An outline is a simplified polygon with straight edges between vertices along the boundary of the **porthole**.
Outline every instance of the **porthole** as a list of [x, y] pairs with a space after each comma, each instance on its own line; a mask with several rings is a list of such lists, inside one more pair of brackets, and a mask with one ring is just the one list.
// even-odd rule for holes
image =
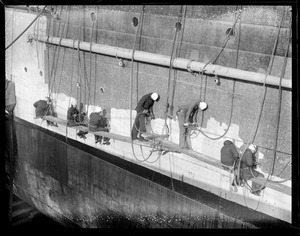
[[132, 23], [134, 27], [138, 26], [138, 21], [137, 17], [135, 17], [132, 19]]
[[182, 24], [181, 22], [176, 22], [175, 27], [177, 32], [179, 32], [181, 30]]
[[91, 20], [94, 21], [95, 21], [95, 19], [96, 17], [94, 12], [91, 12]]
[[234, 37], [235, 33], [234, 29], [230, 28], [229, 27], [226, 31], [226, 36], [229, 37]]
[[27, 67], [24, 67], [25, 72], [27, 72]]

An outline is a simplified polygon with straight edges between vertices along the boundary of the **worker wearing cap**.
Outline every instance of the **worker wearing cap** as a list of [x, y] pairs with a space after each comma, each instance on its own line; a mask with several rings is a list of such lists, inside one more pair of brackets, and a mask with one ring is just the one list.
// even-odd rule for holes
[[[151, 119], [155, 119], [155, 117], [153, 111], [153, 106], [155, 101], [158, 102], [160, 98], [159, 94], [155, 93], [149, 93], [145, 95], [139, 100], [139, 101], [136, 108], [135, 109], [137, 113], [135, 120], [135, 121], [132, 128], [131, 135], [132, 140], [138, 139], [141, 141], [146, 141], [141, 135], [141, 133], [145, 133], [146, 131], [145, 117], [150, 117]], [[140, 132], [139, 139], [138, 137], [139, 131]]]
[[[34, 103], [33, 106], [35, 107], [35, 111], [36, 115], [35, 119], [40, 118], [42, 118], [47, 115], [54, 115], [54, 113], [52, 107], [51, 99], [49, 97], [45, 97], [45, 100], [40, 100]], [[47, 120], [47, 125], [55, 126], [57, 127], [58, 125], [52, 122]]]
[[[250, 144], [248, 148], [245, 151], [241, 159], [240, 170], [241, 168], [241, 178], [245, 180], [248, 180], [257, 177], [263, 177], [265, 176], [261, 173], [255, 170], [258, 164], [256, 161], [256, 157], [255, 155], [257, 151], [257, 147], [255, 145], [251, 144]], [[252, 182], [252, 186], [251, 193], [258, 196], [260, 195], [261, 190], [265, 188], [264, 186], [260, 191], [261, 185], [254, 182]]]
[[198, 99], [191, 102], [187, 104], [180, 105], [176, 113], [178, 117], [179, 125], [179, 145], [181, 148], [190, 149], [191, 147], [190, 130], [187, 126], [195, 121], [196, 121], [196, 115], [198, 110], [199, 110], [203, 111], [207, 109], [208, 105], [204, 102]]
[[[106, 109], [104, 109], [98, 108], [95, 112], [91, 113], [90, 116], [89, 124], [88, 126], [90, 131], [94, 132], [101, 131], [108, 132], [109, 130], [108, 126], [109, 126], [107, 118], [105, 117], [106, 113]], [[102, 143], [102, 136], [98, 135], [94, 135], [95, 137], [95, 143]], [[109, 141], [110, 139], [106, 137], [104, 137], [103, 142], [104, 145], [108, 145], [110, 144]]]

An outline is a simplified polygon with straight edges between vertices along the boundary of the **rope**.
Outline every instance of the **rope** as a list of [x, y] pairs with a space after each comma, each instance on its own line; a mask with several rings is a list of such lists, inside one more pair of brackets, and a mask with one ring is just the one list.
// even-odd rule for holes
[[[94, 54], [95, 64], [95, 79], [94, 94], [94, 104], [97, 102], [95, 102], [96, 100], [96, 93], [97, 81], [96, 77], [97, 79], [97, 56], [98, 55]], [[96, 30], [95, 41], [97, 44], [98, 34], [98, 14], [99, 8], [97, 8], [96, 23]]]
[[[65, 67], [63, 67], [65, 59], [65, 56], [66, 48], [64, 48], [64, 51], [62, 64], [61, 69], [60, 78], [58, 86], [58, 89], [56, 95], [56, 99], [57, 101], [57, 97], [60, 90], [61, 84], [62, 75], [63, 69]], [[70, 19], [70, 10], [71, 6], [69, 6], [69, 11], [67, 21], [66, 36], [67, 38], [68, 32], [69, 27], [68, 27]], [[66, 24], [65, 23], [62, 30], [61, 36], [61, 38], [64, 31], [65, 27]], [[56, 59], [59, 60], [59, 59], [60, 58]]]
[[[256, 127], [256, 128], [253, 136], [251, 140], [251, 136], [250, 134], [250, 138], [244, 150], [241, 155], [242, 158], [246, 150], [250, 143], [253, 143], [256, 134], [258, 129], [259, 123], [261, 116], [263, 108], [263, 106], [266, 94], [266, 88], [265, 84], [267, 76], [270, 74], [274, 59], [274, 57], [278, 41], [281, 27], [282, 25], [283, 19], [285, 12], [285, 10], [284, 10], [282, 15], [281, 22], [279, 26], [277, 36], [274, 45], [272, 54], [271, 61], [269, 65], [267, 75], [266, 73], [265, 79], [263, 85], [264, 89], [263, 93], [264, 92], [261, 103], [260, 112], [260, 113], [257, 120]], [[266, 185], [268, 181], [272, 181], [269, 179], [271, 175], [271, 173], [269, 173], [265, 181], [259, 188], [254, 190], [252, 189], [251, 188], [252, 192], [253, 192], [262, 190]], [[240, 169], [241, 161], [239, 161], [238, 168], [238, 181], [240, 178]], [[252, 175], [256, 178], [253, 174], [251, 169], [250, 167], [250, 171]], [[245, 203], [248, 208], [246, 200]], [[273, 166], [275, 163], [276, 162], [273, 162]]]
[[[11, 66], [10, 71], [11, 76], [12, 74], [13, 63], [14, 49], [13, 51], [14, 47], [12, 47], [11, 50], [11, 59], [10, 68]], [[13, 37], [13, 31], [15, 23], [15, 9], [13, 10], [12, 21], [12, 30], [11, 28], [12, 32], [12, 39]]]
[[[285, 53], [285, 57], [281, 72], [279, 85], [278, 96], [278, 102], [277, 117], [276, 130], [275, 141], [275, 145], [274, 149], [276, 150], [277, 149], [278, 139], [279, 130], [280, 116], [281, 109], [282, 91], [282, 85], [281, 87], [282, 80], [283, 76], [284, 78], [287, 61], [287, 59], [289, 48], [290, 42], [292, 30], [291, 29], [291, 22], [290, 23], [289, 34], [289, 38], [287, 48]], [[274, 151], [273, 163], [274, 163], [272, 168], [271, 175], [274, 173], [275, 162], [276, 156], [276, 151]], [[291, 19], [289, 20], [291, 21]]]
[[31, 23], [23, 30], [21, 34], [14, 39], [8, 46], [6, 46], [5, 50], [6, 50], [11, 46], [25, 33], [30, 27], [39, 17], [43, 12], [47, 6], [46, 4], [45, 6], [41, 11]]
[[[69, 108], [71, 104], [72, 91], [73, 81], [73, 65], [75, 50], [75, 37], [73, 40], [73, 49], [72, 54], [71, 69], [71, 78], [70, 93], [68, 107]], [[66, 140], [67, 142], [67, 137], [68, 125], [66, 125]], [[70, 10], [71, 12], [71, 8], [70, 6]]]
[[[85, 97], [85, 103], [87, 106], [87, 112], [88, 114], [88, 109], [90, 102], [90, 85], [87, 73], [86, 64], [85, 55], [84, 57], [85, 53], [83, 50], [83, 59], [84, 71], [83, 75], [85, 86], [85, 94], [84, 99]], [[91, 40], [92, 42], [92, 37], [91, 35], [90, 44], [90, 59], [91, 57], [91, 49], [92, 45]], [[85, 19], [84, 17], [83, 26], [82, 24], [83, 29], [82, 29], [84, 33], [84, 29]], [[88, 90], [88, 94], [87, 96], [86, 90]], [[90, 72], [91, 70], [91, 64], [90, 66]]]
[[[65, 24], [64, 23], [60, 37], [60, 40], [58, 52], [56, 60], [56, 64], [54, 72], [54, 77], [51, 88], [51, 91], [53, 91], [53, 87], [54, 87], [57, 69], [58, 67], [57, 68], [59, 57], [60, 49], [63, 33], [65, 28]], [[64, 48], [64, 52], [62, 66], [58, 88], [57, 92], [55, 96], [55, 100], [57, 100], [57, 97], [60, 90], [61, 80], [62, 76], [63, 66], [65, 58], [65, 54], [66, 48]], [[42, 117], [42, 121], [41, 124], [43, 121], [43, 119], [49, 111], [50, 110], [52, 110], [52, 105], [49, 105], [46, 111]], [[53, 63], [52, 72], [55, 63], [54, 58], [55, 60], [55, 55], [53, 58]], [[62, 19], [61, 18], [59, 26], [58, 33], [60, 32], [60, 27]], [[68, 22], [69, 24], [69, 20], [70, 12], [69, 10], [68, 18]], [[67, 36], [68, 26], [67, 28], [66, 34]], [[61, 13], [62, 11], [62, 6], [61, 8]], [[49, 92], [49, 96], [50, 98], [50, 94]], [[66, 17], [67, 19], [67, 16]]]
[[[175, 41], [176, 43], [177, 35], [179, 34], [179, 30], [176, 28], [175, 34], [174, 36], [172, 48], [171, 53], [169, 70], [168, 85], [167, 95], [166, 104], [166, 110], [165, 114], [167, 114], [168, 113], [169, 103], [170, 88], [171, 78], [171, 74], [173, 66], [174, 59], [175, 59], [178, 55], [179, 45], [177, 44], [176, 52], [175, 54], [175, 58], [174, 58], [173, 54], [174, 54]], [[179, 14], [177, 20], [176, 24], [179, 23], [181, 23], [182, 19], [183, 6], [181, 6]], [[173, 90], [172, 92], [173, 96], [171, 100], [173, 105], [174, 92], [175, 88], [175, 83], [173, 80]], [[183, 38], [183, 34], [181, 34], [182, 38], [181, 36], [180, 50]], [[172, 113], [172, 105], [170, 108], [170, 109]], [[185, 6], [185, 11], [184, 16], [186, 12], [186, 8]]]
[[[79, 32], [78, 39], [78, 45], [77, 49], [78, 55], [78, 74], [80, 82], [79, 83], [79, 87], [76, 87], [79, 88], [79, 110], [82, 110], [80, 109], [81, 101], [81, 72], [80, 74], [81, 69], [80, 52], [80, 41], [82, 29], [82, 17], [80, 20]], [[78, 94], [77, 95], [77, 101], [78, 99]], [[81, 121], [80, 118], [79, 116], [79, 121]], [[77, 88], [77, 93], [78, 91], [78, 90]]]
[[[130, 83], [130, 128], [131, 142], [131, 146], [133, 154], [133, 155], [137, 161], [143, 162], [147, 160], [143, 159], [145, 160], [141, 160], [136, 157], [133, 145], [132, 135], [131, 131], [132, 123], [132, 104], [133, 86], [133, 72], [134, 60], [134, 56], [137, 39], [139, 37], [137, 37], [141, 27], [141, 24], [139, 24], [138, 27], [135, 37], [135, 40], [134, 45], [132, 51], [132, 56], [131, 60], [132, 62], [131, 66]], [[142, 10], [140, 16], [140, 21], [144, 13], [144, 9], [145, 7], [146, 6], [142, 5]]]
[[276, 177], [279, 177], [281, 174], [286, 168], [290, 163], [291, 165], [291, 159], [280, 172], [277, 176], [276, 174]]
[[[92, 42], [94, 27], [94, 20], [92, 18], [93, 23], [92, 24], [91, 34], [90, 37], [90, 53], [89, 51], [90, 59], [90, 73], [89, 86], [88, 84], [89, 88], [89, 92], [88, 103], [88, 105], [91, 99], [90, 90], [90, 89], [92, 77], [92, 53], [91, 54], [92, 46]], [[89, 105], [88, 107], [87, 105], [87, 115], [88, 113]]]
[[291, 37], [292, 30], [291, 29], [291, 18], [290, 20], [289, 35], [289, 39], [287, 48], [285, 54], [285, 58], [283, 66], [281, 72], [279, 85], [278, 98], [278, 99], [277, 120], [275, 142], [273, 161], [271, 174], [270, 172], [268, 175], [268, 177], [266, 182], [264, 186], [265, 186], [267, 182], [277, 183], [281, 183], [286, 182], [292, 178], [290, 176], [290, 178], [279, 181], [275, 181], [268, 178], [273, 175], [275, 166], [276, 158], [276, 153], [278, 137], [279, 128], [280, 118], [281, 105], [282, 95], [282, 89], [281, 85], [282, 79], [284, 76], [286, 67], [287, 59]]
[[[132, 52], [132, 63], [131, 68], [130, 87], [130, 127], [132, 127], [132, 99], [133, 91], [133, 70], [134, 60], [134, 56], [137, 40], [138, 33], [141, 32], [142, 24], [141, 19], [143, 19], [144, 11], [145, 6], [143, 4], [140, 18], [140, 23], [138, 29], [136, 33], [135, 40]], [[134, 151], [132, 136], [131, 137], [131, 146], [134, 158], [139, 161], [142, 162], [146, 162], [151, 156], [155, 147], [155, 145], [150, 152], [150, 153], [146, 159], [144, 156], [143, 151], [141, 146], [140, 144], [140, 149], [142, 154], [143, 160], [140, 160], [135, 154], [135, 149]], [[159, 157], [154, 161], [156, 161], [160, 158], [161, 154], [161, 151]], [[138, 113], [136, 117], [140, 115], [142, 113]], [[139, 131], [135, 125], [134, 129], [135, 128]], [[130, 133], [131, 135], [131, 131], [130, 129]], [[150, 161], [149, 163], [151, 163]]]
[[[214, 59], [210, 59], [205, 65], [202, 69], [202, 73], [203, 72], [206, 66], [211, 63], [214, 64], [219, 57], [223, 51], [226, 45], [230, 38], [230, 36], [229, 36], [233, 30], [233, 29], [235, 26], [237, 21], [240, 17], [242, 10], [237, 11], [239, 12], [238, 15], [235, 20], [233, 24], [225, 38], [220, 51], [215, 55]], [[203, 73], [202, 74], [203, 76]]]
[[[49, 37], [51, 29], [53, 18], [49, 21], [49, 27], [46, 27], [46, 35], [48, 35], [47, 40], [46, 46], [47, 48], [47, 72], [49, 80], [48, 83], [48, 93], [50, 96], [50, 92], [51, 86], [50, 84], [51, 80], [51, 75], [49, 70], [50, 66], [50, 50], [51, 44], [49, 44]], [[52, 9], [52, 6], [49, 8]]]
[[[233, 83], [233, 88], [231, 102], [231, 110], [230, 114], [229, 123], [226, 130], [225, 131], [221, 136], [217, 137], [211, 137], [204, 133], [201, 129], [203, 121], [203, 115], [201, 116], [202, 118], [200, 128], [195, 129], [191, 134], [192, 136], [195, 131], [196, 130], [200, 132], [194, 137], [193, 138], [197, 137], [199, 133], [203, 134], [206, 137], [212, 140], [216, 140], [220, 139], [226, 135], [231, 125], [233, 113], [234, 103], [235, 86], [236, 80], [234, 80]], [[241, 14], [242, 10], [240, 10], [238, 11], [238, 15], [235, 20], [235, 21], [228, 34], [219, 53], [216, 55], [214, 60], [213, 61], [214, 64], [216, 60], [217, 60], [221, 53], [224, 49], [229, 39], [230, 39], [229, 36], [236, 24], [238, 19], [240, 19], [239, 24], [239, 35], [238, 39], [236, 59], [235, 64], [235, 68], [237, 68], [238, 56], [239, 47], [240, 43], [241, 21]], [[201, 100], [202, 83], [203, 79], [203, 72], [202, 70], [201, 81], [200, 100]], [[205, 68], [209, 62], [213, 60], [209, 60], [203, 68]], [[207, 82], [207, 76], [206, 78], [206, 84]], [[197, 113], [198, 115], [198, 110]]]
[[[169, 71], [168, 82], [167, 93], [165, 107], [165, 120], [164, 118], [165, 123], [165, 127], [167, 127], [168, 135], [169, 133], [169, 128], [167, 124], [167, 120], [169, 107], [169, 101], [170, 89], [171, 79], [171, 75], [174, 59], [173, 55], [174, 51], [175, 44], [177, 36], [179, 31], [178, 32], [177, 28], [176, 28], [174, 37], [171, 51], [170, 62]], [[183, 6], [181, 6], [180, 11], [177, 20], [176, 24], [177, 22], [178, 24], [181, 20], [182, 16], [182, 12]], [[173, 92], [174, 94], [174, 91]]]
[[[53, 90], [54, 84], [55, 83], [57, 67], [58, 63], [58, 59], [56, 59], [56, 66], [55, 63], [55, 58], [57, 50], [58, 50], [58, 53], [57, 58], [59, 58], [60, 49], [61, 45], [62, 37], [62, 33], [61, 35], [59, 45], [58, 47], [55, 47], [55, 49], [53, 57], [53, 62], [51, 71], [50, 75], [50, 79], [49, 83], [51, 84], [50, 87], [49, 96], [50, 98], [50, 94]], [[57, 33], [58, 35], [60, 31], [61, 21], [61, 20], [60, 20], [58, 29]], [[54, 76], [52, 83], [51, 82], [52, 78], [53, 74]], [[61, 7], [61, 12], [62, 10], [62, 5]], [[52, 19], [53, 21], [53, 18]]]

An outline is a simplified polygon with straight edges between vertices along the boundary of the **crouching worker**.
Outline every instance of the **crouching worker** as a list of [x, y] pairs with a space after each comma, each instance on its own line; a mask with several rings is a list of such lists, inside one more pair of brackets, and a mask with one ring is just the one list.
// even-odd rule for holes
[[[105, 117], [106, 113], [106, 109], [103, 109], [103, 112], [100, 107], [98, 110], [90, 114], [89, 126], [88, 124], [88, 126], [90, 131], [95, 132], [100, 131], [109, 132], [109, 123], [107, 118]], [[98, 135], [94, 135], [95, 137], [95, 143], [99, 143], [98, 142], [101, 144], [103, 138], [103, 143], [104, 145], [108, 145], [111, 143], [109, 142], [110, 138], [106, 137], [102, 138], [104, 137]]]
[[[43, 118], [44, 116], [49, 115], [55, 116], [55, 113], [53, 112], [51, 100], [49, 97], [45, 97], [45, 100], [40, 100], [34, 103], [33, 105], [35, 108], [35, 112], [36, 116], [35, 119], [39, 118]], [[48, 127], [49, 125], [58, 127], [58, 125], [57, 124], [47, 120], [47, 123]]]
[[199, 110], [203, 111], [207, 109], [208, 105], [204, 102], [199, 100], [195, 100], [190, 103], [179, 106], [177, 111], [176, 113], [178, 117], [179, 127], [179, 144], [180, 148], [191, 149], [190, 128], [188, 128], [189, 124], [194, 122], [196, 119], [196, 115], [198, 111]]
[[[67, 124], [69, 127], [82, 125], [85, 126], [86, 126], [85, 124], [80, 121], [84, 121], [85, 113], [80, 113], [77, 108], [77, 102], [74, 98], [71, 103], [71, 107], [68, 109], [67, 116], [68, 123]], [[85, 134], [89, 133], [88, 132], [80, 131], [76, 134], [81, 138], [87, 139], [86, 138]]]
[[[257, 177], [263, 177], [265, 176], [261, 173], [255, 170], [258, 164], [256, 161], [256, 157], [255, 155], [257, 151], [257, 147], [255, 145], [251, 144], [250, 144], [248, 148], [245, 151], [241, 159], [241, 165], [240, 163], [241, 173], [241, 178], [245, 180], [248, 180]], [[262, 190], [266, 187], [262, 187], [261, 189], [261, 185], [254, 182], [252, 182], [252, 188], [250, 192], [255, 195], [260, 196], [261, 190]]]
[[[237, 161], [239, 160], [239, 154], [234, 144], [231, 140], [226, 140], [225, 142], [224, 140], [224, 145], [221, 149], [221, 162], [223, 169], [228, 171], [233, 172], [236, 168]], [[235, 185], [234, 180], [232, 183], [233, 187]], [[235, 181], [237, 182], [237, 178]]]

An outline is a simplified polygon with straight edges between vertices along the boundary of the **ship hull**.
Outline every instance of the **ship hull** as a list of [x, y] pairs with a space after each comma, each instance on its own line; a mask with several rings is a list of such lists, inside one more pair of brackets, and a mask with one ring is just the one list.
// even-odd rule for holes
[[[158, 173], [77, 141], [70, 139], [21, 119], [15, 117], [15, 129], [18, 152], [16, 157], [15, 166], [14, 193], [45, 214], [65, 225], [78, 225], [82, 227], [122, 227], [139, 228], [148, 227], [163, 228], [167, 227], [206, 228], [250, 228], [289, 227], [288, 223], [252, 210], [191, 185]], [[25, 138], [30, 135], [31, 139]]]
[[[274, 84], [279, 78], [281, 71], [285, 71], [283, 81], [291, 82], [291, 47], [284, 53], [289, 42], [289, 18], [291, 14], [287, 7], [275, 7], [245, 6], [238, 22], [237, 7], [193, 6], [146, 6], [145, 15], [138, 6], [110, 6], [98, 5], [85, 7], [74, 6], [48, 7], [44, 13], [36, 6], [36, 13], [28, 9], [6, 8], [6, 45], [10, 44], [36, 17], [38, 12], [43, 13], [21, 37], [6, 50], [6, 79], [14, 83], [11, 94], [6, 91], [7, 104], [15, 106], [13, 111], [15, 139], [10, 141], [8, 146], [18, 152], [10, 151], [9, 169], [14, 193], [45, 214], [64, 224], [71, 223], [81, 227], [142, 227], [251, 228], [288, 227], [291, 223], [291, 90], [283, 86], [282, 91], [268, 83], [264, 86], [252, 80], [238, 80], [245, 75], [254, 74], [264, 78], [270, 68]], [[268, 182], [260, 197], [249, 193], [251, 183], [234, 189], [231, 184], [233, 175], [222, 168], [220, 161], [220, 150], [227, 139], [232, 140], [240, 151], [244, 150], [252, 137], [258, 148], [259, 170], [266, 177], [273, 174]], [[79, 109], [89, 114], [99, 108], [106, 109], [110, 125], [111, 145], [95, 144], [94, 134], [89, 132], [86, 140], [78, 139], [76, 127], [66, 127], [68, 109], [72, 99], [77, 99]], [[130, 134], [136, 114], [134, 108], [144, 94], [157, 91], [161, 96], [160, 102], [154, 104], [155, 119], [151, 121], [151, 132], [162, 134], [169, 130], [168, 138], [155, 143], [155, 147], [131, 140]], [[166, 109], [171, 104], [169, 113], [174, 115], [178, 106], [195, 98], [200, 98], [208, 102], [208, 109], [197, 118], [202, 131], [192, 137], [192, 150], [184, 150], [179, 147], [179, 125], [176, 119], [165, 119]], [[33, 103], [50, 95], [57, 120], [61, 121], [57, 127], [46, 126], [46, 120], [36, 119]], [[182, 29], [174, 31], [180, 9], [187, 11]], [[214, 65], [207, 64], [206, 70], [213, 66], [217, 69], [204, 72], [197, 67], [211, 61], [216, 53], [222, 53]], [[224, 48], [222, 41], [235, 21], [235, 35]], [[177, 61], [189, 61], [190, 69], [198, 71], [198, 75], [185, 68], [176, 68]], [[141, 60], [148, 55], [166, 62], [161, 64], [153, 64], [148, 60]], [[272, 50], [278, 31], [280, 35], [274, 56]], [[133, 22], [140, 16], [140, 30]], [[173, 52], [174, 67], [169, 66]], [[280, 30], [278, 26], [280, 19], [284, 19]], [[167, 150], [166, 156], [161, 153], [163, 149]], [[135, 50], [134, 61], [130, 58]], [[280, 104], [277, 96], [283, 97]], [[286, 67], [281, 66], [286, 59]]]

